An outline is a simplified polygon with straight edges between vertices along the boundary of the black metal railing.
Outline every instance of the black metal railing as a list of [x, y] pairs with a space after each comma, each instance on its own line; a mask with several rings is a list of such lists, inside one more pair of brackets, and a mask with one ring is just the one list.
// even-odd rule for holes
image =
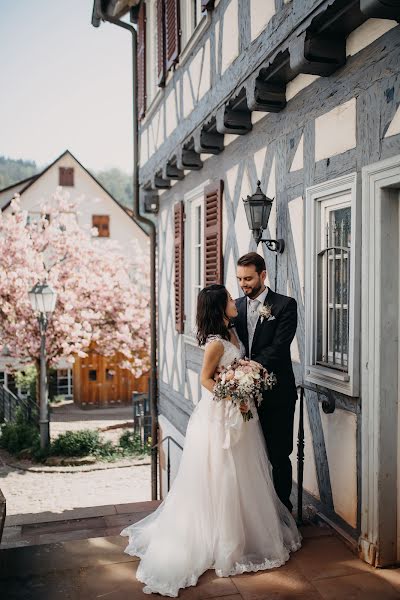
[[[160, 448], [166, 441], [168, 442], [167, 451], [167, 493], [169, 492], [170, 488], [171, 463], [170, 460], [170, 442], [172, 442], [183, 452], [183, 447], [171, 436], [167, 436], [161, 440], [156, 444], [151, 447], [153, 453], [157, 447], [158, 451], [158, 458], [160, 455], [160, 451], [159, 453]], [[159, 485], [158, 488], [160, 491], [160, 498], [161, 496], [161, 485]]]
[[39, 420], [39, 410], [37, 405], [29, 396], [25, 397], [18, 396], [12, 392], [4, 385], [0, 383], [0, 422], [15, 422], [19, 413], [22, 414], [24, 421], [34, 424], [38, 424]]
[[[335, 398], [331, 391], [325, 389], [321, 389], [317, 384], [313, 386], [308, 384], [303, 383], [296, 388], [300, 390], [299, 409], [299, 420], [297, 445], [298, 449], [297, 454], [297, 520], [298, 524], [303, 524], [303, 488], [304, 466], [304, 448], [305, 444], [304, 435], [304, 399], [305, 389], [317, 393], [318, 399], [321, 402], [323, 411], [327, 414], [330, 414], [334, 412], [336, 407], [335, 402]], [[325, 396], [327, 399], [322, 400], [320, 396]]]

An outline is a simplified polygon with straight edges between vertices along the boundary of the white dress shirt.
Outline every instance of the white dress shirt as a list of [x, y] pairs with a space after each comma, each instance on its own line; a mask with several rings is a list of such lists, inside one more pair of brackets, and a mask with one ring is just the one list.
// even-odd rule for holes
[[249, 345], [249, 354], [251, 354], [251, 349], [255, 331], [259, 316], [259, 307], [264, 304], [268, 291], [267, 286], [266, 289], [258, 295], [255, 299], [251, 299], [247, 296], [247, 322]]

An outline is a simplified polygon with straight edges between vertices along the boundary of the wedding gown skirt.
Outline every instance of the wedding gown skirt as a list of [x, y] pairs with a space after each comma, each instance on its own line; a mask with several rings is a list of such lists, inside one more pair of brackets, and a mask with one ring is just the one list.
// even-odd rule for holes
[[144, 592], [176, 597], [180, 588], [196, 585], [199, 576], [212, 567], [218, 576], [223, 577], [281, 566], [288, 560], [290, 551], [295, 551], [300, 547], [301, 537], [292, 516], [276, 495], [273, 484], [263, 436], [256, 412], [253, 420], [244, 423], [241, 414], [227, 402], [213, 400], [211, 393], [203, 388], [203, 394], [189, 421], [179, 471], [166, 498], [154, 513], [123, 530], [120, 535], [129, 536], [129, 543], [124, 552], [142, 558], [135, 577], [145, 584]]

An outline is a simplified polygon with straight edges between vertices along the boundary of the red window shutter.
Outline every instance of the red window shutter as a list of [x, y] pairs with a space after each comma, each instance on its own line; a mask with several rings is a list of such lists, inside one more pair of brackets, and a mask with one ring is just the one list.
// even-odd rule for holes
[[165, 68], [165, 0], [157, 0], [157, 72], [158, 84], [160, 87], [164, 86], [166, 73]]
[[205, 286], [213, 284], [223, 284], [223, 280], [222, 223], [223, 218], [222, 211], [223, 180], [211, 184], [205, 188], [204, 197], [204, 250]]
[[172, 65], [176, 63], [179, 55], [180, 43], [180, 31], [179, 8], [179, 0], [165, 0], [165, 16], [166, 48], [166, 69], [169, 70]]
[[145, 49], [146, 41], [146, 23], [145, 2], [142, 2], [139, 7], [138, 20], [138, 34], [137, 57], [137, 92], [138, 114], [139, 119], [143, 118], [146, 108], [146, 47]]
[[184, 206], [183, 202], [179, 202], [174, 205], [174, 246], [175, 268], [175, 326], [177, 333], [184, 333]]

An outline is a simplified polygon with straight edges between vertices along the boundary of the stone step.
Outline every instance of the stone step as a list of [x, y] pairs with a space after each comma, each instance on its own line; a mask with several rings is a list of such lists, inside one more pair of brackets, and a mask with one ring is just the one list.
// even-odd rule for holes
[[96, 507], [92, 510], [93, 517], [88, 509], [77, 509], [73, 511], [66, 511], [69, 518], [59, 519], [60, 515], [50, 515], [53, 519], [43, 520], [43, 515], [22, 515], [7, 518], [3, 534], [0, 550], [21, 547], [95, 538], [115, 536], [126, 526], [140, 520], [155, 510], [160, 502], [156, 501], [150, 501], [119, 505]]

